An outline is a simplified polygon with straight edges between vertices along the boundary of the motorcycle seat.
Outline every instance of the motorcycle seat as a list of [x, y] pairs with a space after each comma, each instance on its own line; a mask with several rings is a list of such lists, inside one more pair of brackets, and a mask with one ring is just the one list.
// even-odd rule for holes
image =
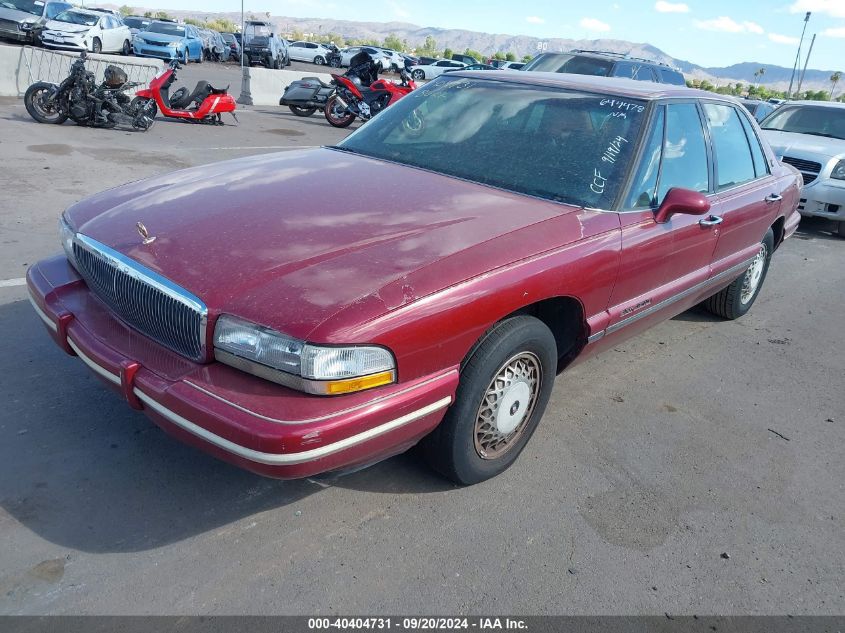
[[170, 101], [170, 107], [176, 109], [185, 109], [195, 102], [199, 105], [213, 90], [207, 81], [199, 81], [192, 92], [181, 97], [176, 95]]
[[303, 76], [302, 81], [317, 82], [324, 88], [332, 88], [334, 84], [324, 82], [320, 78], [312, 76], [304, 77]]

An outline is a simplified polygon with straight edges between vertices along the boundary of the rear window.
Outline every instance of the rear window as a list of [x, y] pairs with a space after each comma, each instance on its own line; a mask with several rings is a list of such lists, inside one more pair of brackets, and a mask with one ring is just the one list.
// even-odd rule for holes
[[527, 63], [522, 70], [527, 71], [568, 73], [598, 76], [608, 76], [613, 66], [613, 61], [599, 58], [569, 54], [554, 54], [544, 53]]
[[680, 72], [670, 68], [656, 67], [653, 69], [657, 74], [661, 83], [664, 83], [674, 85], [685, 86], [686, 84], [684, 77]]
[[416, 167], [512, 191], [579, 206], [609, 208], [614, 202], [627, 173], [642, 125], [647, 102], [634, 99], [624, 99], [599, 93], [506, 83], [498, 81], [442, 77], [408, 95], [344, 140], [339, 149]]

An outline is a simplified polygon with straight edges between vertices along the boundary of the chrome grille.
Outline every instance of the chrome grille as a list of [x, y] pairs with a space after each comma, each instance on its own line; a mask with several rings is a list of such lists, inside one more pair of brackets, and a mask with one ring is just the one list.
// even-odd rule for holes
[[207, 317], [207, 308], [201, 300], [153, 271], [91, 238], [79, 234], [74, 238], [73, 251], [78, 270], [92, 292], [104, 302], [113, 312], [130, 326], [172, 350], [194, 360], [200, 361], [205, 360], [205, 344]]
[[821, 168], [821, 163], [792, 157], [784, 156], [781, 162], [789, 164], [798, 169], [802, 175], [804, 184], [808, 184], [812, 182], [817, 178]]

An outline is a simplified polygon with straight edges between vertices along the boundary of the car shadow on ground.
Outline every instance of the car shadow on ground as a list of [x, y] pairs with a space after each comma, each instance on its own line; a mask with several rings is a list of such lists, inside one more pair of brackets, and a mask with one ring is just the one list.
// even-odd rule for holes
[[11, 333], [1, 367], [0, 396], [5, 404], [0, 417], [0, 505], [9, 516], [43, 539], [64, 547], [95, 553], [145, 551], [228, 526], [262, 512], [291, 506], [290, 517], [294, 516], [297, 503], [330, 487], [391, 494], [421, 494], [452, 489], [452, 485], [425, 468], [413, 451], [350, 473], [332, 473], [308, 480], [280, 481], [257, 476], [222, 462], [169, 437], [141, 413], [130, 410], [119, 395], [101, 383], [76, 359], [63, 354], [50, 340], [27, 300], [0, 305], [0, 331]]

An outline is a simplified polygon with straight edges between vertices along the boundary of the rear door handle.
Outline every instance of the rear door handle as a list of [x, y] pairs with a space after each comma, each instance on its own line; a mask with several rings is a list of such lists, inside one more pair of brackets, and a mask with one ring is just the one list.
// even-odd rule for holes
[[699, 221], [700, 226], [707, 227], [714, 226], [722, 223], [724, 218], [717, 216], [712, 215], [707, 218]]
[[774, 193], [772, 193], [765, 198], [765, 202], [770, 203], [782, 200], [782, 196], [778, 194]]

